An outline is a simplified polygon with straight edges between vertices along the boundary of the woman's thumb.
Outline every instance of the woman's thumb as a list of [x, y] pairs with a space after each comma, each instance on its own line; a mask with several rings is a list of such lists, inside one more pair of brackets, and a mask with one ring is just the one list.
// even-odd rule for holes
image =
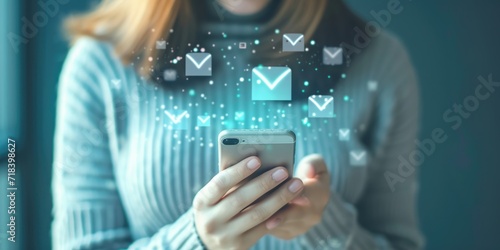
[[322, 156], [318, 154], [312, 154], [307, 156], [306, 156], [298, 163], [297, 176], [301, 178], [320, 178], [323, 176], [328, 174], [328, 170], [326, 166], [326, 164]]

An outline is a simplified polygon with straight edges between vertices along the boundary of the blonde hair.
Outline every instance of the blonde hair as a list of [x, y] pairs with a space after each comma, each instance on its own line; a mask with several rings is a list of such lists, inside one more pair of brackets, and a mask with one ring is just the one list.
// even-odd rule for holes
[[[156, 59], [158, 52], [155, 48], [156, 41], [165, 40], [169, 42], [170, 46], [182, 48], [196, 37], [196, 19], [192, 6], [192, 0], [103, 0], [93, 11], [80, 15], [68, 18], [65, 23], [65, 28], [72, 42], [82, 36], [88, 36], [110, 42], [115, 47], [115, 52], [124, 64], [134, 62], [139, 73], [146, 77], [150, 77], [155, 63], [147, 59], [151, 57]], [[281, 6], [274, 17], [263, 27], [270, 32], [278, 27], [284, 32], [302, 32], [307, 40], [313, 35], [322, 18], [328, 0], [282, 0]], [[272, 57], [283, 57], [285, 53], [277, 53], [270, 45], [264, 48], [264, 55], [272, 55]], [[182, 27], [183, 32], [169, 38], [170, 31], [175, 26]]]

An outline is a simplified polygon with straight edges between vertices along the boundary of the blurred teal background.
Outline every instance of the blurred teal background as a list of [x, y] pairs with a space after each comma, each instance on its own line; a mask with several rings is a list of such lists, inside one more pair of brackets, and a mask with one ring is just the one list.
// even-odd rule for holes
[[[462, 103], [465, 97], [472, 95], [478, 82], [476, 77], [492, 75], [494, 80], [500, 81], [500, 14], [500, 0], [453, 1], [425, 0], [401, 0], [403, 11], [393, 17], [387, 28], [397, 34], [406, 45], [412, 57], [420, 79], [422, 107], [422, 126], [420, 138], [429, 138], [433, 128], [443, 128], [449, 136], [446, 142], [437, 146], [436, 152], [427, 158], [421, 167], [419, 207], [422, 228], [427, 238], [427, 249], [500, 249], [498, 238], [500, 234], [500, 201], [498, 193], [500, 189], [500, 89], [488, 99], [481, 102], [479, 107], [455, 132], [442, 118], [444, 112], [455, 104]], [[17, 243], [11, 245], [6, 239], [5, 226], [0, 227], [0, 249], [50, 249], [51, 196], [50, 191], [51, 166], [57, 79], [69, 46], [61, 34], [61, 19], [70, 14], [86, 10], [98, 2], [92, 1], [60, 0], [60, 9], [39, 28], [37, 34], [25, 44], [20, 44], [17, 52], [7, 40], [10, 33], [21, 34], [21, 17], [33, 18], [37, 12], [43, 11], [36, 1], [20, 0], [1, 0], [0, 5], [0, 147], [0, 198], [0, 225], [6, 224], [6, 167], [5, 163], [6, 135], [14, 136], [18, 142], [17, 147], [18, 195]], [[387, 9], [388, 0], [347, 0], [353, 9], [368, 20], [374, 20], [369, 11]]]

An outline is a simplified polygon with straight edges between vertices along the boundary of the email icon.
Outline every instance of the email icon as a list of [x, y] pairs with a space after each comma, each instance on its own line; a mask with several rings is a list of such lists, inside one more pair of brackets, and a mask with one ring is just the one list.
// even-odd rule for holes
[[241, 111], [237, 111], [235, 112], [235, 116], [234, 120], [237, 121], [245, 121], [245, 112]]
[[176, 81], [177, 77], [177, 71], [174, 69], [166, 69], [164, 72], [163, 76], [165, 81]]
[[210, 53], [188, 53], [186, 56], [186, 76], [211, 76], [212, 74], [212, 57]]
[[308, 116], [311, 118], [330, 118], [334, 117], [334, 99], [332, 96], [326, 95], [314, 95], [309, 97], [308, 106]]
[[245, 42], [240, 42], [239, 45], [239, 49], [246, 49], [247, 47], [247, 43]]
[[350, 155], [349, 159], [351, 167], [352, 166], [366, 166], [367, 164], [367, 155], [366, 151], [363, 151], [358, 150], [354, 151], [350, 151], [349, 153]]
[[295, 33], [288, 33], [283, 35], [282, 47], [282, 51], [287, 52], [295, 52], [304, 51], [304, 36], [303, 34]]
[[121, 88], [121, 80], [119, 79], [112, 79], [111, 81], [113, 85], [113, 87], [117, 89]]
[[304, 34], [294, 33], [283, 34], [283, 51], [287, 52], [291, 52], [304, 51]]
[[349, 141], [350, 139], [350, 129], [339, 129], [339, 140], [342, 141]]
[[291, 100], [292, 84], [292, 73], [290, 68], [286, 67], [265, 67], [261, 66], [253, 68], [252, 73], [252, 100]]
[[167, 42], [164, 40], [159, 40], [161, 41], [156, 41], [156, 49], [162, 49], [162, 50], [166, 49]]
[[340, 47], [325, 47], [323, 50], [323, 64], [328, 65], [342, 65], [343, 63], [343, 49]]
[[210, 125], [210, 116], [198, 116], [197, 119], [197, 126], [200, 127], [210, 127], [211, 123]]
[[377, 81], [369, 80], [367, 86], [368, 84], [368, 90], [372, 92], [376, 91], [378, 87], [378, 83]]
[[187, 129], [187, 123], [189, 116], [188, 112], [184, 110], [165, 110], [164, 112], [166, 116], [166, 120], [165, 125], [170, 129]]

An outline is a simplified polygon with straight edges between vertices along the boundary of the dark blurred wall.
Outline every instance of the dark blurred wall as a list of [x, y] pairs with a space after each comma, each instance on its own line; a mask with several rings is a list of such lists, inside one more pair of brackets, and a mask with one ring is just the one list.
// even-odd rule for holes
[[[463, 103], [464, 98], [474, 94], [478, 76], [488, 77], [491, 73], [494, 80], [500, 81], [499, 45], [500, 1], [490, 0], [465, 1], [401, 0], [403, 11], [393, 16], [387, 27], [401, 38], [408, 48], [420, 78], [422, 106], [422, 120], [421, 139], [429, 138], [433, 129], [442, 128], [448, 136], [447, 142], [437, 145], [435, 152], [426, 158], [421, 168], [420, 177], [421, 182], [419, 204], [422, 227], [427, 238], [427, 249], [494, 249], [500, 230], [500, 201], [498, 194], [500, 190], [500, 152], [499, 148], [500, 134], [500, 89], [488, 99], [481, 102], [478, 109], [465, 119], [456, 131], [451, 128], [452, 123], [443, 121], [443, 113], [457, 103]], [[58, 76], [67, 51], [67, 45], [61, 35], [61, 19], [68, 14], [85, 10], [92, 4], [88, 1], [68, 1], [43, 27], [39, 28], [38, 34], [25, 45], [24, 65], [22, 69], [25, 108], [24, 113], [24, 148], [17, 154], [22, 157], [24, 225], [19, 233], [23, 233], [24, 249], [50, 249], [51, 200], [50, 185], [56, 87]], [[390, 0], [348, 0], [349, 4], [369, 21], [374, 19], [370, 11], [386, 10]], [[31, 17], [42, 8], [34, 1], [24, 0], [23, 16]]]
[[[443, 121], [443, 114], [455, 104], [462, 104], [465, 98], [475, 94], [475, 88], [479, 83], [478, 76], [488, 77], [491, 73], [494, 81], [500, 82], [500, 31], [498, 26], [500, 22], [500, 1], [489, 0], [467, 1], [446, 1], [414, 0], [400, 2], [404, 9], [398, 16], [394, 16], [388, 28], [400, 36], [409, 50], [419, 75], [421, 87], [422, 125], [420, 139], [430, 138], [431, 131], [437, 128], [442, 128], [448, 136], [447, 141], [436, 146], [435, 153], [426, 158], [420, 173], [421, 187], [419, 206], [422, 226], [428, 241], [428, 249], [499, 249], [497, 238], [500, 232], [500, 201], [498, 193], [500, 189], [500, 88], [487, 99], [480, 102], [478, 109], [471, 113], [469, 119], [463, 119], [461, 126], [455, 130], [450, 127], [455, 124]], [[388, 0], [382, 1], [352, 1], [352, 7], [370, 19], [370, 10], [383, 10]]]
[[[62, 31], [62, 21], [66, 16], [87, 10], [96, 1], [87, 1], [65, 0], [66, 4], [60, 4], [58, 10], [48, 14], [48, 20], [45, 25], [37, 25], [38, 31], [25, 46], [26, 51], [22, 71], [23, 76], [26, 81], [24, 89], [25, 114], [24, 135], [24, 152], [19, 152], [18, 157], [25, 161], [22, 168], [23, 172], [22, 187], [24, 217], [23, 215], [24, 226], [19, 228], [23, 240], [21, 249], [50, 249], [51, 240], [50, 227], [52, 216], [51, 212], [52, 202], [50, 186], [52, 166], [53, 150], [52, 152], [55, 121], [55, 108], [58, 77], [68, 49], [68, 45]], [[36, 1], [23, 0], [24, 4], [22, 17], [32, 20], [37, 13], [42, 11], [46, 13]], [[41, 2], [49, 2], [46, 0], [41, 0]]]

